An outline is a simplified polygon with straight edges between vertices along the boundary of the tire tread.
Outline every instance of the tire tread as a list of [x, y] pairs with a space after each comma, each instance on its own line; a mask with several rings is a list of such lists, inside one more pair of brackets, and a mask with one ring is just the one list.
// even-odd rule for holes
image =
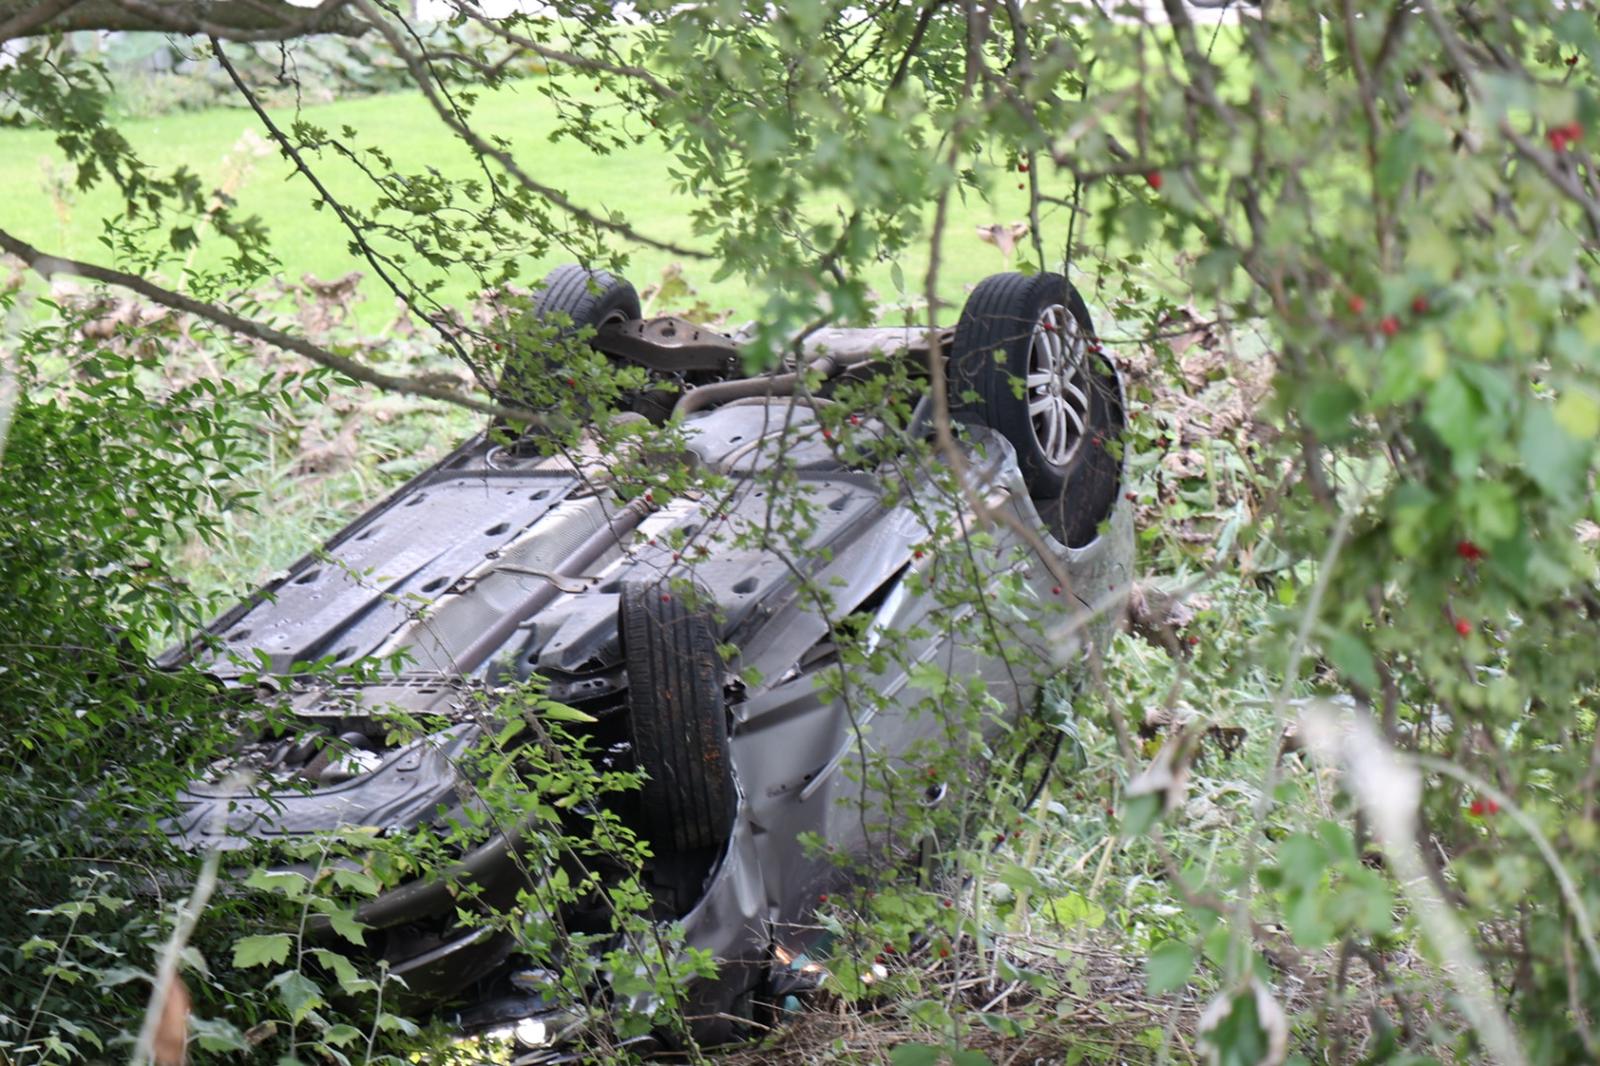
[[619, 613], [629, 684], [630, 718], [637, 762], [647, 775], [642, 794], [645, 821], [660, 840], [680, 850], [719, 846], [732, 828], [735, 793], [728, 757], [728, 735], [715, 628], [708, 611], [689, 606], [658, 583], [631, 582], [623, 586]]

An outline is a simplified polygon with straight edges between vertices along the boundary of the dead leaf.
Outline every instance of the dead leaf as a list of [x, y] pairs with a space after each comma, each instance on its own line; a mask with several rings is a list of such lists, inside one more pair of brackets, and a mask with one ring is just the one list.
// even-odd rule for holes
[[985, 242], [993, 244], [1000, 249], [1002, 256], [1009, 260], [1015, 249], [1016, 243], [1029, 232], [1029, 224], [1025, 222], [1018, 222], [1008, 225], [997, 223], [976, 226], [978, 237]]

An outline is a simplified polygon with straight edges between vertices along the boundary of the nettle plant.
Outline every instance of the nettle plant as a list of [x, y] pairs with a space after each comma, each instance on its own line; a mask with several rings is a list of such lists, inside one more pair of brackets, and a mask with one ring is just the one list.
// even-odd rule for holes
[[[892, 302], [930, 325], [943, 320], [952, 204], [1016, 203], [1031, 222], [1017, 265], [1064, 269], [1120, 322], [1102, 338], [1114, 358], [1150, 352], [1177, 371], [1172, 322], [1188, 313], [1228, 336], [1263, 335], [1274, 368], [1265, 407], [1215, 455], [1253, 500], [1212, 544], [1152, 535], [1150, 567], [1175, 575], [1179, 598], [1211, 597], [1199, 620], [1215, 644], [1151, 669], [1122, 637], [1077, 705], [1091, 770], [1118, 792], [1120, 831], [1175, 919], [1152, 924], [1151, 984], [1160, 991], [1190, 987], [1211, 1002], [1197, 1024], [1217, 1061], [1281, 1061], [1289, 1037], [1275, 987], [1310, 980], [1322, 993], [1293, 1036], [1332, 1060], [1403, 1061], [1408, 1055], [1562, 1063], [1600, 1056], [1600, 953], [1593, 928], [1597, 815], [1593, 446], [1600, 424], [1592, 261], [1600, 229], [1593, 165], [1600, 38], [1591, 12], [1547, 1], [1269, 4], [1201, 25], [1173, 1], [1160, 18], [1069, 2], [861, 7], [841, 2], [637, 5], [626, 23], [605, 6], [554, 3], [547, 14], [490, 19], [469, 5], [425, 35], [389, 5], [361, 0], [251, 31], [288, 39], [315, 28], [367, 34], [395, 56], [479, 171], [461, 179], [393, 159], [369, 133], [259, 117], [320, 208], [336, 213], [360, 259], [488, 389], [533, 339], [450, 315], [443, 274], [491, 287], [517, 280], [526, 257], [563, 247], [586, 261], [622, 265], [630, 248], [664, 252], [756, 286], [762, 303], [747, 370], [775, 366], [798, 331], [868, 321]], [[579, 404], [548, 374], [495, 401], [425, 376], [396, 376], [227, 306], [225, 295], [269, 270], [265, 229], [204, 196], [192, 174], [155, 175], [113, 127], [95, 62], [39, 35], [0, 74], [7, 117], [52, 128], [83, 189], [111, 182], [125, 209], [107, 228], [108, 267], [57, 259], [0, 227], [0, 247], [32, 267], [101, 281], [368, 383], [526, 424], [528, 404], [557, 411], [542, 427], [559, 439], [627, 388], [600, 359], [573, 355], [591, 402]], [[695, 198], [692, 238], [670, 239], [547, 183], [505, 142], [474, 127], [473, 104], [526, 70], [536, 57], [558, 132], [603, 157], [645, 143], [670, 152], [670, 179]], [[1199, 747], [1188, 730], [1149, 750], [1138, 742], [1127, 691], [1234, 698], [1247, 678], [1268, 696], [1255, 723], [1261, 772], [1222, 862], [1193, 861], [1182, 787]], [[842, 921], [841, 986], [913, 930], [935, 930], [936, 952], [992, 933], [986, 910], [949, 907], [938, 888], [900, 891]], [[172, 473], [148, 466], [180, 414], [86, 389], [84, 409], [159, 437], [150, 450], [96, 447], [68, 417], [62, 439], [95, 452], [106, 485], [167, 485]], [[77, 603], [149, 604], [144, 560], [87, 560], [83, 596], [39, 598], [46, 580], [22, 585], [17, 610], [86, 625]], [[666, 443], [612, 479], [621, 493], [694, 483]], [[130, 6], [154, 28], [193, 35], [225, 71], [236, 27]], [[1352, 1008], [1359, 971], [1398, 1015], [1326, 1040], [1322, 1020]], [[960, 678], [925, 678], [956, 736], [989, 708]], [[167, 286], [154, 282], [200, 239], [230, 244], [228, 265]], [[1008, 593], [953, 558], [941, 600], [1004, 605]], [[1136, 467], [1150, 525], [1196, 501], [1166, 490], [1167, 465]], [[1138, 407], [1128, 440], [1135, 453], [1187, 432]], [[982, 873], [988, 849], [959, 846], [956, 825], [923, 832], [962, 869]], [[841, 665], [867, 664], [896, 645], [858, 638], [837, 618]], [[124, 535], [105, 499], [73, 543], [103, 546]], [[84, 501], [62, 489], [31, 498], [42, 530]], [[80, 832], [42, 802], [20, 843]], [[320, 175], [331, 160], [354, 161], [371, 185], [333, 188]], [[131, 684], [88, 669], [100, 706], [127, 700]], [[908, 420], [895, 387], [864, 383], [861, 399]], [[5, 678], [66, 677], [18, 650]], [[18, 449], [19, 415], [7, 473], [51, 469]], [[6, 32], [48, 34], [54, 13], [42, 10]], [[156, 502], [157, 528], [134, 531], [160, 540], [182, 521]], [[1404, 982], [1392, 974], [1415, 944], [1429, 958]], [[10, 705], [74, 707], [53, 688]], [[933, 453], [949, 452], [951, 426], [936, 409]], [[960, 1025], [930, 1013], [947, 1045], [961, 1051]], [[780, 514], [773, 538], [804, 528], [798, 509]], [[1012, 915], [1036, 886], [1012, 873]], [[51, 729], [86, 735], [85, 719], [55, 717]], [[973, 641], [998, 641], [1002, 630], [968, 623]], [[1339, 772], [1337, 782], [1298, 773], [1303, 763]], [[40, 641], [64, 658], [79, 638]], [[927, 781], [904, 781], [908, 811]], [[932, 548], [951, 518], [930, 516]], [[186, 686], [139, 669], [139, 683]], [[1301, 753], [1278, 750], [1291, 724]], [[258, 95], [234, 72], [242, 103]], [[13, 781], [38, 771], [17, 758]]]

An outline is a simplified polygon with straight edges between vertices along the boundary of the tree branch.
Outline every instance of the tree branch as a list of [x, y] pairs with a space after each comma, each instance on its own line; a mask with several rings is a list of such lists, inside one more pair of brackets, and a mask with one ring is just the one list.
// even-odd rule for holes
[[509, 152], [490, 143], [470, 127], [440, 95], [438, 86], [418, 55], [411, 51], [370, 0], [354, 0], [405, 64], [424, 97], [443, 122], [480, 156], [493, 159], [523, 187], [588, 225], [645, 245], [697, 260], [708, 260], [714, 257], [706, 251], [689, 248], [646, 236], [625, 223], [602, 217], [574, 202], [563, 193], [532, 178]]
[[6, 20], [0, 23], [0, 42], [48, 31], [46, 25], [66, 12], [80, 4], [83, 0], [45, 0], [45, 2], [28, 4], [14, 3], [0, 3], [0, 16]]
[[240, 42], [285, 40], [320, 33], [360, 36], [371, 28], [368, 23], [345, 10], [349, 0], [326, 0], [311, 9], [281, 0], [196, 0], [156, 3], [145, 0], [43, 0], [39, 2], [0, 0], [0, 41], [48, 33], [93, 30], [150, 31], [212, 36]]
[[385, 374], [315, 344], [306, 339], [152, 283], [145, 278], [93, 264], [47, 254], [7, 232], [0, 229], [0, 250], [20, 258], [28, 267], [46, 279], [56, 274], [65, 274], [123, 288], [170, 309], [204, 319], [232, 333], [300, 355], [318, 365], [353, 379], [391, 392], [440, 401], [523, 425], [539, 425], [545, 420], [529, 412], [478, 399], [459, 390], [419, 378]]
[[[219, 39], [211, 36], [210, 41], [216, 58], [238, 91], [242, 95], [280, 149], [332, 210], [350, 234], [366, 260], [393, 294], [410, 310], [424, 321], [428, 322], [484, 386], [488, 387], [477, 364], [455, 334], [446, 325], [442, 315], [428, 314], [416, 304], [414, 285], [404, 271], [372, 247], [363, 228], [350, 216], [346, 209], [311, 169], [295, 146], [274, 122], [227, 57]], [[391, 269], [407, 282], [404, 288], [391, 274]]]

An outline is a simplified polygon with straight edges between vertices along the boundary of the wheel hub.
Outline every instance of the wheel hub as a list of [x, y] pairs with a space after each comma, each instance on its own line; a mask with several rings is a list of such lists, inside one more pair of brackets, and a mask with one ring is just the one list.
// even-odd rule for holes
[[1026, 386], [1031, 428], [1037, 443], [1046, 460], [1057, 467], [1066, 465], [1081, 444], [1088, 418], [1088, 383], [1084, 358], [1086, 344], [1076, 321], [1063, 305], [1053, 304], [1042, 309], [1031, 336]]

